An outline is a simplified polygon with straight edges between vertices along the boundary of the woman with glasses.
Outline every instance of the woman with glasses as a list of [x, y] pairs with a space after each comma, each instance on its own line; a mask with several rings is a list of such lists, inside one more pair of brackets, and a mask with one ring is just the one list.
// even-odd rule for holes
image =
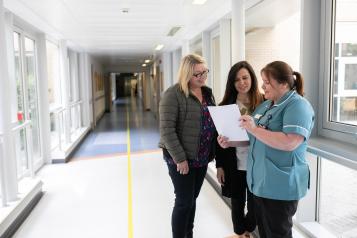
[[[218, 145], [216, 149], [216, 156], [217, 178], [222, 188], [222, 195], [231, 198], [231, 213], [234, 231], [240, 238], [250, 237], [250, 233], [255, 229], [256, 225], [253, 204], [253, 196], [247, 188], [246, 175], [246, 164], [248, 155], [249, 141], [238, 147], [231, 147], [224, 149]], [[229, 72], [224, 96], [222, 101], [219, 105], [237, 104], [238, 105], [242, 115], [250, 115], [263, 100], [263, 96], [258, 89], [258, 82], [252, 66], [247, 61], [241, 61], [232, 66]], [[245, 215], [245, 206], [247, 200], [247, 212]]]
[[198, 196], [206, 174], [208, 164], [214, 157], [216, 131], [207, 107], [215, 104], [211, 89], [205, 86], [208, 71], [205, 60], [197, 55], [191, 54], [186, 56], [182, 59], [178, 74], [178, 83], [166, 90], [160, 102], [159, 108], [160, 126], [160, 141], [159, 145], [163, 150], [163, 157], [167, 164], [170, 176], [174, 187], [175, 195], [175, 201], [171, 221], [173, 238], [188, 238], [193, 237], [193, 231], [196, 206], [196, 200]]
[[[260, 238], [272, 237], [277, 238], [292, 238], [292, 219], [297, 209], [298, 201], [306, 194], [309, 184], [309, 169], [305, 157], [307, 146], [307, 140], [309, 139], [314, 122], [314, 112], [309, 102], [303, 96], [303, 79], [300, 73], [293, 71], [289, 65], [280, 61], [275, 61], [265, 66], [261, 72], [266, 101], [259, 106], [251, 116], [244, 115], [240, 119], [241, 126], [247, 130], [250, 135], [250, 151], [247, 166], [247, 181], [249, 190], [254, 194], [254, 206]], [[227, 142], [225, 138], [221, 138], [222, 146], [226, 146]]]

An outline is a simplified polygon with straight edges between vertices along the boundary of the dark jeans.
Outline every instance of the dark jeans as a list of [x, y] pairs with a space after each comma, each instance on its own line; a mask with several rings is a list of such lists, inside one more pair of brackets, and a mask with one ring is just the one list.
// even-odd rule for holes
[[181, 175], [177, 170], [176, 165], [168, 165], [169, 174], [173, 183], [176, 197], [175, 198], [175, 203], [172, 214], [172, 221], [171, 219], [173, 238], [189, 238], [193, 237], [193, 233], [194, 221], [196, 206], [196, 200], [200, 192], [207, 170], [207, 166], [200, 168], [190, 168], [189, 173], [185, 175]]
[[[237, 197], [231, 198], [231, 206], [232, 204], [231, 211], [232, 219], [234, 231], [236, 234], [241, 235], [246, 231], [250, 232], [254, 231], [256, 225], [254, 209], [254, 205], [253, 194], [249, 191], [247, 187], [246, 176], [246, 171], [238, 171], [242, 173], [242, 178], [236, 182], [239, 189], [239, 196]], [[247, 209], [249, 211], [245, 215], [245, 206], [247, 200]]]
[[259, 233], [260, 238], [292, 238], [292, 228], [293, 224], [292, 219], [297, 209], [298, 201], [289, 201], [268, 199], [259, 197], [254, 195], [254, 206]]

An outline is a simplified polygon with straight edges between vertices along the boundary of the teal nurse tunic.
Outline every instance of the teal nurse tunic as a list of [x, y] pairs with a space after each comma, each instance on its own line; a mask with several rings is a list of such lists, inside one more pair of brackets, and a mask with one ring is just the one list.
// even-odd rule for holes
[[274, 132], [282, 132], [287, 134], [291, 133], [300, 135], [304, 137], [304, 141], [294, 151], [285, 151], [273, 148], [265, 144], [250, 134], [250, 151], [247, 163], [247, 182], [249, 190], [256, 196], [270, 199], [283, 200], [298, 200], [306, 194], [309, 185], [309, 168], [305, 158], [307, 146], [307, 142], [314, 124], [314, 112], [312, 107], [308, 101], [293, 90], [288, 92], [274, 105], [271, 100], [265, 101], [254, 111], [252, 115], [256, 124]]

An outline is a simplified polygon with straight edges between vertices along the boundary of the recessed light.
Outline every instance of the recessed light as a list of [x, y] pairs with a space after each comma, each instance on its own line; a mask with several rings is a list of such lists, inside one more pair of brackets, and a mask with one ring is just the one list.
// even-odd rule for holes
[[123, 11], [121, 12], [126, 14], [129, 13], [129, 8], [124, 8], [120, 10]]
[[150, 60], [148, 59], [144, 61], [146, 62], [144, 63], [150, 63]]
[[171, 36], [171, 37], [175, 35], [181, 28], [181, 26], [175, 26], [173, 27], [172, 27], [167, 35], [167, 36]]
[[144, 67], [148, 66], [146, 64], [142, 64], [143, 68]]
[[201, 5], [206, 4], [204, 3], [208, 0], [193, 0], [192, 4], [197, 5]]
[[156, 46], [155, 50], [159, 51], [160, 50], [165, 46], [161, 44], [160, 44]]

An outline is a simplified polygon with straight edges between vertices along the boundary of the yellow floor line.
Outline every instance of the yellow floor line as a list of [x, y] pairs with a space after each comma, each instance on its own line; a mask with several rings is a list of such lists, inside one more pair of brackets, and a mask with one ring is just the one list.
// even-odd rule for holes
[[127, 146], [128, 166], [128, 238], [133, 238], [133, 221], [132, 202], [132, 175], [131, 170], [130, 147], [130, 120], [128, 107], [126, 108], [127, 120]]

